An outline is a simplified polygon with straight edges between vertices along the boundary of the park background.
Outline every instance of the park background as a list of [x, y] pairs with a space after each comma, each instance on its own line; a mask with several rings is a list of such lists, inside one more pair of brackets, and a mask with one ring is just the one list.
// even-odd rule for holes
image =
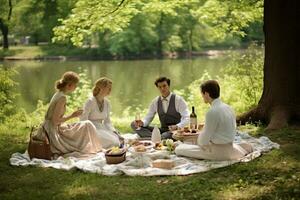
[[[69, 97], [68, 112], [82, 106], [89, 95], [94, 81], [103, 75], [113, 79], [113, 91], [109, 98], [112, 105], [112, 122], [123, 133], [131, 131], [129, 125], [137, 111], [146, 114], [149, 103], [158, 93], [153, 82], [160, 75], [171, 77], [171, 89], [185, 98], [190, 108], [195, 106], [199, 121], [204, 121], [204, 115], [208, 108], [202, 101], [199, 90], [199, 85], [202, 81], [213, 78], [220, 82], [222, 100], [232, 106], [239, 115], [255, 107], [259, 102], [263, 89], [264, 42], [263, 21], [264, 2], [259, 0], [231, 1], [206, 0], [162, 1], [89, 1], [85, 0], [75, 1], [58, 0], [44, 1], [30, 0], [12, 1], [0, 0], [0, 26], [2, 33], [0, 41], [3, 48], [0, 52], [0, 85], [1, 89], [0, 98], [1, 109], [0, 114], [0, 170], [1, 174], [0, 199], [103, 199], [253, 199], [295, 199], [300, 192], [299, 151], [299, 129], [293, 126], [285, 127], [270, 133], [264, 130], [267, 125], [263, 122], [247, 123], [237, 128], [242, 131], [246, 131], [255, 136], [265, 135], [281, 145], [281, 149], [273, 151], [250, 163], [244, 163], [191, 176], [177, 177], [108, 177], [74, 171], [66, 172], [52, 169], [30, 168], [17, 168], [9, 165], [9, 158], [12, 153], [25, 151], [31, 127], [41, 122], [53, 93], [55, 80], [59, 79], [62, 73], [68, 70], [76, 71], [80, 74], [81, 80], [76, 92]], [[159, 123], [156, 117], [153, 123]]]

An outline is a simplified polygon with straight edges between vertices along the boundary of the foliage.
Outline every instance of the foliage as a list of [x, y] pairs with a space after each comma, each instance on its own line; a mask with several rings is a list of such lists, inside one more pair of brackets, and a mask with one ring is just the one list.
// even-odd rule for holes
[[68, 110], [71, 112], [78, 109], [83, 109], [83, 106], [86, 101], [88, 98], [92, 93], [92, 86], [90, 81], [87, 76], [87, 70], [83, 70], [81, 71], [83, 72], [79, 73], [80, 79], [79, 83], [76, 89], [70, 96], [67, 101], [68, 105]]
[[[243, 45], [243, 42], [250, 42], [254, 40], [263, 41], [262, 20], [263, 0], [234, 1], [206, 0], [166, 0], [162, 1], [154, 0], [136, 0], [132, 1], [126, 0], [101, 1], [97, 0], [84, 0], [74, 1], [59, 0], [51, 1], [21, 0], [13, 2], [13, 10], [11, 19], [9, 23], [11, 42], [22, 42], [25, 36], [30, 36], [30, 42], [36, 44], [40, 42], [50, 42], [52, 37], [54, 41], [72, 49], [73, 45], [84, 47], [83, 51], [101, 57], [155, 56], [170, 52], [187, 52], [198, 51], [208, 47], [225, 46], [236, 46]], [[7, 18], [8, 10], [7, 1], [3, 0], [4, 4], [0, 4], [0, 18]]]
[[17, 83], [16, 82], [12, 80], [12, 76], [17, 72], [9, 68], [4, 68], [1, 64], [0, 67], [0, 108], [1, 106], [0, 113], [0, 122], [3, 122], [4, 118], [9, 116], [15, 113], [16, 112], [16, 108], [14, 104], [13, 103], [15, 99], [16, 95], [14, 91], [14, 87], [15, 87]]
[[262, 31], [262, 10], [263, 6], [262, 1], [229, 1], [207, 0], [198, 1], [192, 0], [187, 0], [181, 1], [175, 0], [153, 1], [145, 0], [125, 1], [120, 5], [120, 1], [115, 1], [81, 0], [76, 3], [71, 15], [61, 21], [61, 25], [54, 28], [55, 37], [53, 39], [54, 42], [70, 41], [77, 46], [82, 46], [90, 43], [94, 34], [99, 34], [99, 51], [104, 54], [117, 55], [121, 56], [151, 54], [155, 55], [170, 51], [188, 51], [199, 50], [208, 45], [226, 44], [227, 45], [235, 45], [240, 43], [239, 38], [246, 37], [247, 31], [252, 30], [247, 28], [255, 23], [255, 28]]
[[263, 75], [263, 48], [254, 44], [245, 52], [232, 53], [230, 56], [232, 61], [225, 67], [223, 71], [221, 76], [214, 77], [207, 72], [203, 73], [202, 77], [192, 83], [187, 88], [175, 92], [179, 94], [184, 97], [189, 105], [194, 105], [198, 116], [201, 122], [203, 121], [206, 112], [208, 108], [208, 105], [204, 103], [201, 97], [200, 92], [200, 84], [206, 80], [215, 79], [219, 82], [221, 89], [221, 93], [220, 95], [223, 101], [229, 104], [234, 108], [237, 113], [242, 113], [257, 105], [259, 99], [262, 93]]
[[18, 36], [26, 36], [30, 35], [32, 37], [32, 41], [36, 44], [40, 41], [46, 42], [50, 42], [53, 35], [52, 29], [58, 24], [58, 18], [66, 17], [75, 4], [74, 0], [69, 1], [61, 0], [49, 1], [27, 0], [23, 0], [18, 2], [18, 3], [15, 7], [13, 12], [14, 16], [14, 21], [13, 32]]
[[257, 105], [262, 93], [263, 85], [263, 48], [254, 44], [248, 48], [247, 53], [233, 53], [231, 57], [232, 57], [232, 61], [223, 71], [224, 76], [220, 77], [220, 82], [222, 89], [222, 96], [224, 100], [232, 105], [238, 113], [245, 112], [251, 108]]

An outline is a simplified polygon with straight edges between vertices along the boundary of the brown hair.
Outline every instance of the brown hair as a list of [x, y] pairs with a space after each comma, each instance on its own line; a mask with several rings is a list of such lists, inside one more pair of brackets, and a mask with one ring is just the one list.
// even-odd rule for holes
[[210, 80], [206, 81], [200, 85], [201, 92], [204, 94], [205, 92], [209, 93], [209, 96], [214, 99], [218, 98], [220, 95], [220, 88], [218, 82], [215, 80]]
[[102, 77], [100, 78], [96, 81], [92, 90], [93, 94], [93, 96], [97, 96], [103, 87], [104, 88], [108, 86], [106, 85], [112, 84], [112, 80], [109, 79], [105, 77]]
[[156, 87], [158, 87], [158, 83], [166, 81], [169, 87], [170, 85], [170, 79], [166, 77], [160, 77], [156, 79], [154, 85], [155, 83]]
[[65, 72], [62, 76], [61, 79], [56, 81], [55, 86], [56, 89], [60, 91], [64, 90], [64, 89], [68, 84], [73, 83], [75, 84], [79, 82], [79, 75], [76, 73], [71, 71], [67, 71], [69, 72]]

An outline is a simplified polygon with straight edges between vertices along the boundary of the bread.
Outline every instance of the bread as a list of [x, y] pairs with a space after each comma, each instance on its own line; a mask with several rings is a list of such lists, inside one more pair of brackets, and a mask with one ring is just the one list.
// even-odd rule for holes
[[146, 151], [146, 147], [143, 145], [137, 145], [139, 146], [135, 146], [134, 148], [136, 152], [145, 152]]
[[174, 161], [173, 160], [165, 159], [158, 159], [152, 162], [152, 166], [156, 168], [168, 169], [172, 169], [175, 165]]

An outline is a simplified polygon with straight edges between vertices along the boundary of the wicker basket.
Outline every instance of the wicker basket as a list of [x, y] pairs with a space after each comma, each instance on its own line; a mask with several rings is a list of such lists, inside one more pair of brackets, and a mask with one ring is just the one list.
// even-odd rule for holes
[[111, 150], [112, 149], [110, 149], [106, 151], [105, 156], [107, 164], [117, 164], [122, 162], [126, 160], [126, 149], [123, 149], [120, 153], [116, 154], [109, 154]]

